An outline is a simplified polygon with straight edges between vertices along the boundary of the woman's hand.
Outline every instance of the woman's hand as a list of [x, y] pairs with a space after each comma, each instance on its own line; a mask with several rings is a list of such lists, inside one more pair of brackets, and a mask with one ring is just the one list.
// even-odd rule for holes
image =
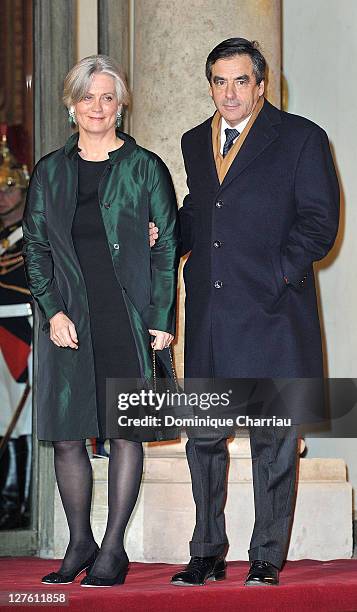
[[156, 350], [161, 350], [169, 347], [174, 338], [174, 336], [166, 332], [155, 330], [150, 329], [148, 330], [151, 335], [152, 336], [156, 336], [154, 340], [151, 344], [152, 348]]
[[59, 347], [69, 347], [74, 349], [78, 349], [78, 340], [76, 331], [74, 323], [61, 311], [52, 316], [50, 320], [50, 338], [55, 345]]
[[149, 222], [149, 243], [150, 247], [153, 247], [155, 244], [158, 238], [158, 229], [155, 224], [154, 222]]

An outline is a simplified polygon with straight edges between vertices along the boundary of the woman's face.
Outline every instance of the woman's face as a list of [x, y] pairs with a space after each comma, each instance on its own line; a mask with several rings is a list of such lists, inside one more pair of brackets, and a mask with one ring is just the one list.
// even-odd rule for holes
[[79, 129], [88, 132], [98, 134], [103, 134], [111, 130], [115, 131], [116, 116], [118, 111], [120, 112], [121, 106], [118, 101], [115, 89], [114, 78], [104, 73], [94, 73], [92, 79], [91, 84], [85, 97], [74, 106], [76, 118]]

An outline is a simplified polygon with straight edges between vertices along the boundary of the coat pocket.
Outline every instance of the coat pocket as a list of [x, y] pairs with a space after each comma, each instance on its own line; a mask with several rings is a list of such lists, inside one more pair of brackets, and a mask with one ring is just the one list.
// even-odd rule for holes
[[284, 274], [281, 263], [281, 256], [280, 249], [270, 250], [270, 258], [273, 275], [273, 277], [275, 288], [275, 293], [277, 298], [280, 298], [287, 286], [284, 279]]

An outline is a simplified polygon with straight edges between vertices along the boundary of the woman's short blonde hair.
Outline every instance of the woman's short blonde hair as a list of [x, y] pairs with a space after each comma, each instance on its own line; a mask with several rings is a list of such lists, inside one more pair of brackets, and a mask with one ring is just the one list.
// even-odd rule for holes
[[113, 78], [118, 102], [124, 106], [128, 106], [130, 99], [130, 95], [128, 89], [124, 72], [121, 68], [111, 57], [104, 55], [93, 55], [82, 59], [69, 71], [64, 81], [63, 101], [67, 108], [68, 108], [82, 100], [88, 91], [91, 83], [92, 77], [95, 73], [105, 73]]

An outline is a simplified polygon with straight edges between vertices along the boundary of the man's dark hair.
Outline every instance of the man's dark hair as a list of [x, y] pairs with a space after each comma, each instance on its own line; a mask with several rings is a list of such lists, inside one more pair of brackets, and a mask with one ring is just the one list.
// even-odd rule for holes
[[256, 41], [249, 41], [243, 38], [230, 38], [217, 45], [209, 54], [206, 63], [206, 77], [211, 84], [212, 70], [212, 66], [217, 60], [222, 59], [229, 58], [236, 55], [249, 55], [253, 64], [253, 72], [256, 78], [256, 83], [259, 84], [265, 77], [266, 61], [259, 48], [259, 43]]

